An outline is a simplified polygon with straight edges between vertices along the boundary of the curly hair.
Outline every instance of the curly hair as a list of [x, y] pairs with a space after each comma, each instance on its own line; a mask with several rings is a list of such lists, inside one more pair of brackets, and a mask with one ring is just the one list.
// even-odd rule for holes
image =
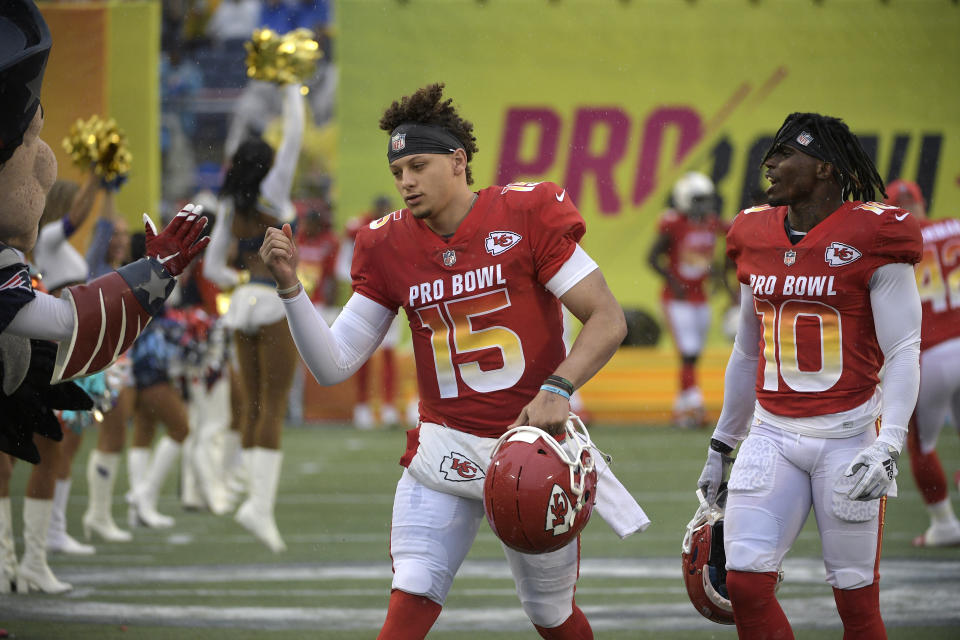
[[435, 83], [419, 89], [410, 96], [405, 96], [399, 101], [394, 101], [384, 112], [379, 123], [380, 129], [390, 132], [402, 123], [410, 123], [429, 124], [443, 127], [458, 139], [463, 145], [467, 157], [466, 180], [468, 185], [473, 183], [472, 173], [469, 164], [478, 149], [473, 131], [473, 124], [460, 116], [453, 104], [453, 99], [443, 99], [444, 83]]
[[238, 215], [249, 216], [254, 212], [259, 195], [260, 184], [273, 165], [274, 157], [274, 151], [265, 141], [259, 138], [253, 138], [243, 142], [234, 154], [220, 190], [220, 198], [229, 197], [233, 199], [235, 209]]

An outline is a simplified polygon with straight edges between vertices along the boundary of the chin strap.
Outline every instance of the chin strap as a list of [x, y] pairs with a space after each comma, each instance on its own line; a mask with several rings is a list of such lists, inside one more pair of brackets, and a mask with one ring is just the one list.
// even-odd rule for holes
[[175, 285], [175, 280], [155, 258], [143, 258], [86, 284], [67, 288], [63, 296], [72, 302], [74, 313], [74, 328], [69, 343], [65, 341], [60, 343], [52, 379], [54, 383], [88, 375], [103, 370], [115, 361], [132, 344], [152, 318], [158, 313]]

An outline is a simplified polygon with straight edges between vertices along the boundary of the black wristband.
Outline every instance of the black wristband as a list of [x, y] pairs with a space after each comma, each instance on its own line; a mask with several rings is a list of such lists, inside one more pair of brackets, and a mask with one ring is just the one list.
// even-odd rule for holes
[[554, 375], [550, 375], [545, 381], [544, 384], [552, 385], [561, 388], [571, 395], [574, 393], [575, 389], [572, 383], [568, 380], [562, 377]]
[[720, 453], [723, 455], [729, 455], [733, 450], [733, 448], [719, 440], [711, 437], [710, 444], [710, 449], [711, 449]]

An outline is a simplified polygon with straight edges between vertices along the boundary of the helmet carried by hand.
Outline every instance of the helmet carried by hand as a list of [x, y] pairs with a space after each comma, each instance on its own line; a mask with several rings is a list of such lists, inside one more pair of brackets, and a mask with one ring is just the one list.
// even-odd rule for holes
[[590, 518], [596, 497], [597, 475], [589, 435], [579, 418], [572, 414], [566, 425], [564, 443], [539, 428], [524, 426], [512, 428], [500, 438], [494, 448], [484, 483], [484, 510], [493, 531], [504, 544], [517, 551], [534, 554], [545, 553], [561, 548], [577, 537]]
[[722, 483], [719, 490], [717, 504], [708, 504], [701, 491], [696, 491], [700, 504], [692, 520], [688, 523], [682, 544], [682, 565], [683, 577], [689, 598], [698, 612], [709, 620], [722, 624], [734, 624], [733, 609], [727, 593], [725, 559], [723, 543], [723, 524], [726, 495], [726, 483]]

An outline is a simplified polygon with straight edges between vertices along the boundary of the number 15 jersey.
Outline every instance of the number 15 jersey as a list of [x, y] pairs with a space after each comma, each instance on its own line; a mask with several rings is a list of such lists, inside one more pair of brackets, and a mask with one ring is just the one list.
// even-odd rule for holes
[[727, 253], [737, 266], [738, 281], [751, 287], [762, 330], [756, 388], [758, 404], [772, 414], [795, 418], [824, 415], [850, 410], [868, 401], [875, 394], [884, 357], [876, 337], [869, 288], [870, 279], [878, 267], [893, 263], [917, 263], [923, 249], [918, 222], [904, 210], [872, 202], [847, 202], [818, 224], [795, 246], [788, 240], [784, 224], [788, 208], [763, 206], [745, 210], [736, 217], [727, 237]]
[[485, 437], [499, 437], [538, 391], [541, 384], [565, 357], [560, 300], [545, 287], [573, 254], [586, 226], [564, 190], [549, 182], [490, 187], [479, 191], [474, 205], [451, 238], [440, 237], [405, 209], [375, 220], [358, 233], [352, 269], [354, 291], [390, 309], [405, 308], [412, 334], [422, 419]]

